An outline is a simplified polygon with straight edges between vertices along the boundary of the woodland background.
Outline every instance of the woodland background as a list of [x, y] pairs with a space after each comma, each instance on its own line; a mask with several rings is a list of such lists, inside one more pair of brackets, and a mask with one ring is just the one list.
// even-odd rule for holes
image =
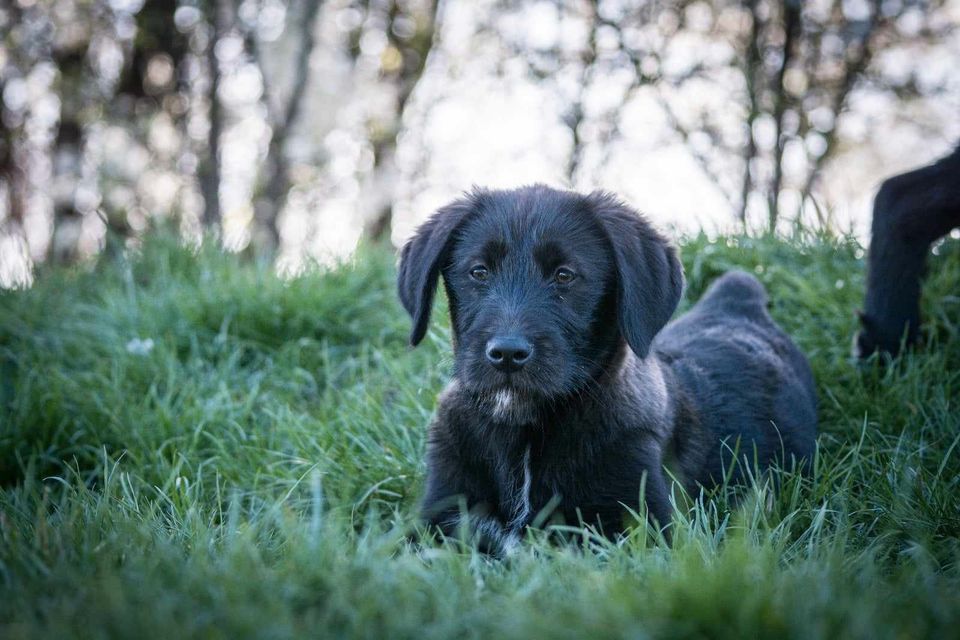
[[871, 198], [880, 178], [936, 158], [960, 139], [960, 4], [955, 0], [680, 1], [634, 0], [513, 2], [502, 0], [7, 0], [0, 12], [0, 286], [29, 284], [34, 264], [74, 262], [96, 254], [113, 238], [125, 243], [155, 225], [172, 226], [194, 241], [214, 229], [225, 247], [270, 257], [282, 272], [296, 271], [308, 260], [326, 262], [350, 254], [361, 237], [402, 241], [431, 210], [472, 185], [513, 186], [537, 180], [578, 189], [611, 188], [658, 222], [681, 232], [786, 229], [798, 222], [865, 235]]

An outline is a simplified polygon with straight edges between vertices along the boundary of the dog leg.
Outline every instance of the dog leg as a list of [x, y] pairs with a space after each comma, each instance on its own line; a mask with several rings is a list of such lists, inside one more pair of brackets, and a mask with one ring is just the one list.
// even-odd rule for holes
[[647, 517], [651, 524], [662, 533], [668, 543], [670, 539], [670, 526], [672, 519], [672, 508], [668, 486], [661, 467], [658, 467], [647, 473], [644, 496], [647, 509]]
[[921, 282], [930, 245], [960, 224], [960, 147], [950, 155], [934, 164], [890, 179], [883, 183], [875, 199], [868, 264], [868, 278], [864, 312], [860, 315], [863, 329], [857, 336], [854, 347], [856, 356], [865, 357], [879, 349], [895, 355], [899, 351], [901, 339], [905, 336], [907, 344], [915, 343], [919, 335]]
[[518, 532], [508, 527], [493, 516], [465, 513], [458, 511], [447, 511], [438, 517], [431, 520], [430, 524], [436, 527], [446, 538], [463, 540], [483, 553], [500, 558], [511, 555], [519, 546], [520, 536]]
[[[431, 453], [428, 469], [427, 490], [421, 508], [424, 520], [446, 537], [463, 540], [475, 546], [482, 552], [498, 557], [506, 556], [518, 546], [520, 537], [517, 532], [519, 528], [505, 524], [496, 516], [492, 497], [483, 500], [470, 492], [462, 472], [458, 468], [455, 462], [443, 458], [435, 447]], [[476, 480], [473, 484], [485, 484]]]

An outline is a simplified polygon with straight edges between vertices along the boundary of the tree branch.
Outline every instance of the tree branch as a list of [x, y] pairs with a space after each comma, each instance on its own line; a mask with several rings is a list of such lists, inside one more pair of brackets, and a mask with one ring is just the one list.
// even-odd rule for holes
[[757, 0], [750, 0], [748, 6], [751, 17], [751, 27], [743, 71], [746, 87], [749, 109], [746, 122], [747, 143], [743, 153], [743, 172], [741, 180], [740, 207], [738, 213], [738, 217], [742, 226], [746, 230], [746, 216], [750, 193], [753, 191], [754, 185], [751, 168], [758, 151], [753, 129], [754, 123], [760, 114], [759, 91], [757, 84], [757, 75], [761, 66], [761, 56], [759, 43], [761, 30], [760, 18], [757, 9]]
[[826, 147], [823, 153], [815, 159], [802, 191], [802, 201], [810, 197], [814, 183], [818, 178], [825, 163], [835, 150], [837, 142], [837, 124], [841, 114], [846, 108], [848, 97], [856, 83], [868, 66], [874, 53], [872, 39], [876, 34], [883, 21], [879, 7], [875, 6], [867, 27], [860, 41], [859, 55], [852, 60], [847, 60], [845, 67], [844, 75], [831, 103], [831, 107], [834, 118], [832, 126], [825, 135], [826, 141]]
[[794, 44], [801, 26], [801, 7], [798, 0], [786, 0], [783, 4], [783, 26], [785, 34], [781, 60], [774, 83], [774, 121], [776, 126], [774, 149], [774, 176], [767, 195], [768, 205], [768, 227], [770, 232], [775, 231], [779, 210], [779, 198], [783, 177], [783, 169], [782, 162], [785, 143], [783, 131], [784, 119], [788, 100], [787, 91], [784, 85], [785, 76], [794, 55]]

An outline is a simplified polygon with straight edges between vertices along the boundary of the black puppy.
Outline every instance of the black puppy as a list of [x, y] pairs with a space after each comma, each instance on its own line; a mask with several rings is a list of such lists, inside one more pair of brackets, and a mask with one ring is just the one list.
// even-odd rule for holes
[[854, 339], [854, 354], [863, 359], [877, 351], [897, 355], [902, 339], [908, 347], [919, 340], [921, 280], [931, 244], [960, 225], [960, 145], [951, 154], [930, 165], [888, 179], [881, 186], [874, 201], [865, 307], [860, 316], [862, 327]]
[[425, 335], [438, 278], [442, 275], [449, 301], [455, 351], [455, 376], [443, 393], [429, 434], [427, 487], [422, 509], [427, 520], [449, 535], [459, 530], [464, 505], [470, 514], [469, 527], [479, 544], [495, 553], [507, 550], [545, 507], [568, 522], [598, 525], [608, 536], [622, 531], [625, 508], [637, 509], [644, 498], [652, 521], [666, 526], [671, 514], [665, 463], [689, 492], [743, 472], [736, 457], [765, 469], [776, 459], [790, 464], [812, 458], [816, 431], [816, 400], [811, 372], [803, 355], [768, 316], [763, 285], [746, 273], [730, 273], [718, 280], [688, 314], [664, 328], [678, 304], [683, 285], [682, 269], [673, 247], [638, 214], [607, 193], [584, 195], [537, 186], [508, 191], [477, 190], [434, 213], [402, 250], [398, 293], [414, 321], [410, 340], [415, 346]]

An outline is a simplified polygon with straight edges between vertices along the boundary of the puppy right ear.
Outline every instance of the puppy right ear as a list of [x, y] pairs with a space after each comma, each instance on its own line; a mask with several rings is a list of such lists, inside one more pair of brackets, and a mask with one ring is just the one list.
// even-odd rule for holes
[[417, 229], [414, 235], [402, 248], [398, 272], [398, 291], [401, 302], [414, 321], [409, 341], [413, 347], [420, 343], [426, 333], [439, 276], [444, 263], [448, 257], [455, 232], [469, 214], [476, 210], [481, 192], [475, 191], [469, 195], [442, 207]]

